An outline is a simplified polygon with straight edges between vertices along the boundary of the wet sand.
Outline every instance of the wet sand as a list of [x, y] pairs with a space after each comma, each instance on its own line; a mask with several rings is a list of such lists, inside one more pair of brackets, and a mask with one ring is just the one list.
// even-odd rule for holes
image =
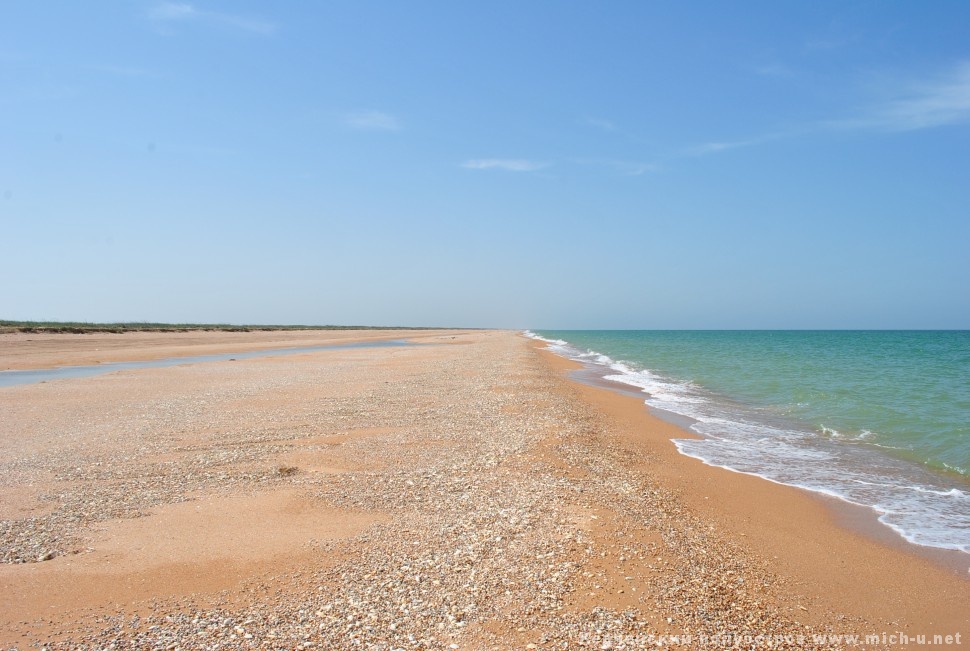
[[71, 334], [27, 333], [0, 333], [0, 370], [44, 369], [65, 366], [91, 365], [115, 362], [138, 361], [296, 347], [308, 347], [374, 341], [408, 339], [417, 341], [462, 331], [393, 330], [294, 330], [235, 332], [195, 330], [180, 333], [146, 332]]
[[573, 365], [512, 332], [332, 332], [1, 336], [0, 369], [141, 359], [403, 337], [431, 345], [386, 349], [350, 349], [142, 370], [0, 389], [0, 581], [0, 647], [97, 648], [342, 648], [357, 644], [386, 648], [603, 648], [654, 648], [659, 635], [693, 636], [687, 648], [704, 648], [702, 635], [770, 635], [780, 648], [829, 648], [843, 645], [812, 640], [811, 634], [966, 634], [970, 581], [927, 559], [840, 525], [831, 508], [803, 492], [710, 467], [678, 454], [671, 441], [685, 432], [648, 414], [640, 398], [568, 380]]

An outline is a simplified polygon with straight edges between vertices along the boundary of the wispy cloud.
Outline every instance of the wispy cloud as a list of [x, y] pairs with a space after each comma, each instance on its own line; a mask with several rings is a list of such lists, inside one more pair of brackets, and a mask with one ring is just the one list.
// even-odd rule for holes
[[768, 142], [827, 132], [842, 131], [876, 131], [903, 132], [970, 123], [970, 61], [962, 61], [949, 70], [928, 80], [896, 82], [881, 101], [874, 101], [850, 117], [824, 120], [739, 140], [713, 141], [684, 149], [679, 155], [689, 157], [704, 156], [763, 144]]
[[550, 166], [546, 163], [522, 159], [472, 159], [462, 163], [462, 167], [469, 169], [484, 170], [495, 169], [516, 172], [534, 172]]
[[818, 131], [816, 126], [810, 127], [799, 127], [771, 132], [748, 138], [735, 140], [713, 141], [689, 147], [680, 151], [678, 156], [685, 157], [701, 157], [759, 145], [774, 141], [783, 140]]
[[660, 166], [655, 164], [632, 161], [610, 161], [609, 164], [620, 174], [628, 176], [640, 176], [644, 174], [656, 172], [660, 170]]
[[856, 117], [825, 122], [823, 126], [836, 129], [880, 129], [894, 131], [909, 131], [970, 122], [970, 61], [962, 61], [949, 71], [927, 81], [903, 83], [891, 99], [873, 105], [864, 110]]
[[163, 2], [151, 8], [148, 15], [154, 20], [166, 21], [169, 20], [185, 20], [195, 18], [199, 16], [200, 12], [191, 5], [186, 3]]
[[754, 68], [755, 73], [762, 76], [774, 78], [786, 78], [794, 76], [794, 71], [789, 67], [781, 63], [777, 62], [763, 65]]
[[149, 10], [148, 15], [157, 28], [164, 31], [174, 25], [181, 24], [202, 23], [224, 27], [259, 35], [271, 35], [277, 31], [277, 25], [271, 22], [257, 18], [201, 9], [192, 4], [185, 2], [166, 2], [157, 3]]
[[578, 165], [600, 167], [609, 169], [617, 174], [625, 176], [640, 176], [644, 174], [658, 172], [661, 168], [658, 164], [639, 161], [623, 160], [608, 158], [574, 158], [568, 161]]
[[731, 141], [724, 141], [710, 142], [690, 147], [683, 151], [683, 155], [690, 156], [704, 156], [719, 153], [730, 150], [752, 146], [768, 140], [766, 137], [760, 137], [745, 140]]
[[583, 120], [587, 125], [604, 131], [612, 132], [617, 130], [616, 124], [610, 120], [602, 118], [592, 117], [587, 117]]
[[394, 116], [385, 112], [374, 110], [364, 110], [344, 114], [343, 119], [344, 123], [352, 128], [361, 130], [382, 131], [398, 131], [401, 127], [400, 121]]

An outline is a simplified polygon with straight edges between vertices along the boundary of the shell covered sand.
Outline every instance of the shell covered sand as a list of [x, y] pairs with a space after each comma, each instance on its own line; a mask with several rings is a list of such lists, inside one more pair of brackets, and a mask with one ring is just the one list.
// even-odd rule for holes
[[858, 629], [868, 624], [830, 611], [806, 612], [794, 587], [686, 506], [677, 494], [650, 476], [651, 452], [614, 444], [612, 420], [588, 406], [530, 343], [512, 332], [469, 332], [424, 339], [425, 345], [392, 349], [363, 349], [137, 371], [7, 389], [3, 395], [0, 530], [1, 642], [12, 648], [86, 649], [343, 648], [375, 649], [654, 648], [672, 634], [680, 648], [701, 648], [732, 637], [770, 635], [775, 648], [831, 648], [798, 635]]

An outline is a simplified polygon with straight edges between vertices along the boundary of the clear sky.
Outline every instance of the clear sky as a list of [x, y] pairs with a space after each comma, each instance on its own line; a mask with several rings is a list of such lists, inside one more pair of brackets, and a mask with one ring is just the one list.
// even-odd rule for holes
[[0, 5], [0, 318], [572, 328], [970, 328], [970, 2], [741, 2], [399, 1], [251, 2], [220, 0], [79, 2], [38, 0]]

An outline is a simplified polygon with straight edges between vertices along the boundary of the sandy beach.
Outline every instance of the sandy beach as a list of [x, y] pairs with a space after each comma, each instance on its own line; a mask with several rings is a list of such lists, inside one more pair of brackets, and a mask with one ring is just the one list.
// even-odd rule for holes
[[864, 648], [923, 648], [916, 636], [942, 636], [937, 648], [960, 648], [970, 633], [970, 582], [966, 569], [845, 523], [847, 513], [805, 492], [707, 466], [679, 454], [670, 440], [687, 433], [649, 414], [639, 396], [571, 380], [575, 366], [518, 333], [506, 331], [303, 331], [236, 333], [145, 333], [86, 335], [0, 334], [0, 369], [24, 369], [405, 338], [415, 345], [390, 348], [348, 348], [120, 372], [0, 388], [0, 648], [231, 649], [388, 649], [853, 648], [840, 635], [860, 636]]

